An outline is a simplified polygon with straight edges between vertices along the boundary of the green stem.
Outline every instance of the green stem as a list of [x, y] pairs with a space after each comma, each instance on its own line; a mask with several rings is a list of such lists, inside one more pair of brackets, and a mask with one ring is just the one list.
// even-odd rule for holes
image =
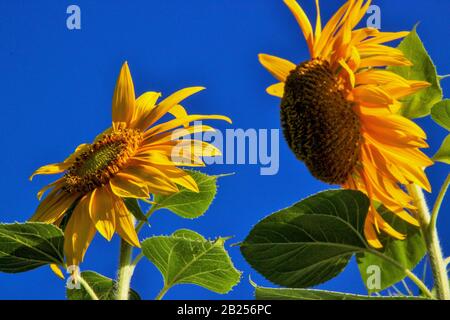
[[370, 252], [375, 255], [385, 260], [398, 268], [403, 271], [406, 275], [424, 294], [430, 298], [434, 299], [434, 296], [424, 283], [424, 282], [419, 279], [415, 274], [401, 264], [395, 260], [374, 249], [369, 249]]
[[[118, 273], [118, 282], [116, 296], [116, 300], [128, 300], [129, 298], [130, 285], [134, 270], [137, 264], [143, 256], [142, 251], [133, 261], [132, 258], [133, 247], [122, 239], [121, 241], [120, 248], [119, 268]], [[146, 215], [147, 220], [151, 216], [156, 209], [156, 207], [154, 204], [149, 210]], [[139, 233], [145, 223], [144, 221], [140, 221], [136, 227], [136, 233]]]
[[135, 258], [131, 263], [132, 266], [136, 267], [136, 266], [139, 262], [144, 256], [143, 252], [141, 251]]
[[91, 298], [93, 300], [99, 300], [98, 296], [96, 294], [92, 288], [80, 275], [77, 279], [80, 283]]
[[450, 184], [450, 174], [449, 174], [443, 184], [439, 193], [432, 211], [430, 224], [429, 228], [431, 229], [435, 229], [437, 224], [437, 219], [442, 203]]
[[162, 299], [170, 288], [169, 286], [165, 285], [158, 294], [155, 299], [156, 300], [162, 300]]
[[122, 239], [120, 246], [120, 254], [118, 276], [118, 283], [116, 295], [116, 300], [128, 300], [129, 298], [130, 285], [132, 276], [134, 271], [135, 265], [132, 264], [132, 253], [133, 249], [132, 246]]
[[425, 198], [425, 196], [421, 188], [416, 185], [412, 184], [407, 186], [409, 194], [413, 197], [415, 205], [417, 209], [417, 217], [423, 234], [427, 249], [434, 280], [434, 284], [437, 298], [441, 300], [450, 300], [450, 287], [449, 280], [437, 232], [436, 226], [432, 224], [431, 219], [432, 219]]
[[450, 263], [450, 257], [448, 257], [444, 259], [444, 263], [447, 268]]
[[[152, 214], [156, 211], [157, 207], [156, 205], [153, 205], [148, 211], [145, 215], [147, 220], [152, 216]], [[140, 221], [136, 227], [136, 232], [139, 233], [142, 228], [146, 222], [147, 221]]]

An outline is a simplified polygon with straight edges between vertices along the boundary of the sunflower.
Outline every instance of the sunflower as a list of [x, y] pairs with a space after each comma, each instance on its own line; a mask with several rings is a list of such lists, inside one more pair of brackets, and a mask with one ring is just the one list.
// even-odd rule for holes
[[[176, 166], [204, 166], [201, 156], [215, 156], [221, 152], [211, 145], [200, 141], [179, 138], [196, 132], [215, 131], [212, 127], [201, 125], [190, 126], [191, 122], [204, 119], [218, 119], [231, 122], [228, 117], [217, 115], [188, 115], [179, 102], [205, 88], [199, 87], [185, 88], [156, 103], [161, 93], [147, 92], [135, 99], [134, 87], [128, 65], [124, 62], [117, 81], [112, 104], [112, 126], [99, 135], [92, 144], [83, 144], [77, 147], [74, 153], [62, 162], [44, 166], [35, 171], [30, 180], [37, 174], [62, 174], [64, 175], [38, 192], [39, 201], [48, 189], [48, 194], [40, 203], [31, 221], [37, 221], [59, 225], [65, 223], [65, 236], [64, 249], [68, 265], [78, 265], [82, 260], [89, 245], [97, 231], [109, 241], [117, 231], [121, 238], [136, 247], [140, 246], [133, 219], [122, 198], [148, 199], [151, 194], [167, 195], [178, 192], [178, 185], [195, 192], [199, 191], [196, 182], [187, 172]], [[165, 122], [157, 122], [169, 112], [175, 118]], [[180, 130], [174, 130], [180, 127], [185, 127]]]
[[298, 159], [304, 162], [313, 176], [326, 183], [364, 192], [372, 200], [365, 224], [365, 235], [370, 245], [376, 248], [383, 247], [377, 235], [383, 232], [397, 239], [404, 239], [405, 235], [400, 233], [387, 223], [376, 209], [376, 204], [381, 203], [396, 215], [409, 223], [418, 226], [418, 221], [408, 212], [414, 208], [411, 196], [404, 191], [404, 186], [415, 183], [429, 192], [431, 187], [423, 170], [433, 162], [418, 149], [428, 147], [424, 131], [417, 124], [397, 113], [402, 108], [401, 99], [429, 85], [427, 82], [408, 80], [387, 70], [386, 66], [410, 66], [411, 62], [397, 49], [383, 44], [405, 37], [409, 32], [381, 32], [372, 28], [355, 28], [367, 11], [371, 1], [357, 0], [347, 1], [332, 17], [322, 29], [319, 1], [316, 0], [317, 18], [314, 30], [304, 11], [295, 0], [284, 0], [298, 23], [306, 40], [311, 58], [298, 65], [284, 59], [264, 54], [259, 55], [260, 62], [279, 82], [267, 88], [268, 93], [281, 99], [281, 123], [287, 143]]

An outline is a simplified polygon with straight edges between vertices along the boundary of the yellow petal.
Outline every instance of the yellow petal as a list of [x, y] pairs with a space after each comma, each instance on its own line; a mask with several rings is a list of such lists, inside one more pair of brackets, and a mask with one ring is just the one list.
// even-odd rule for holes
[[377, 34], [373, 37], [362, 42], [365, 44], [378, 44], [392, 41], [400, 39], [405, 37], [411, 32], [408, 31], [404, 32], [381, 32]]
[[50, 264], [50, 267], [54, 274], [60, 278], [60, 279], [64, 280], [65, 278], [63, 273], [60, 268], [57, 264]]
[[380, 227], [380, 229], [386, 233], [390, 236], [396, 239], [400, 240], [404, 240], [406, 237], [406, 235], [401, 233], [396, 230], [384, 220], [378, 212], [376, 212], [375, 217], [375, 218], [377, 222]]
[[281, 98], [284, 96], [284, 91], [285, 83], [283, 82], [279, 82], [281, 83], [277, 83], [270, 86], [266, 89], [266, 92], [271, 95], [274, 96]]
[[197, 120], [206, 120], [210, 119], [221, 120], [227, 121], [228, 123], [232, 123], [230, 118], [220, 115], [190, 115], [186, 117], [174, 119], [164, 123], [159, 124], [151, 128], [145, 132], [144, 137], [147, 138], [156, 134], [162, 133], [176, 128]]
[[145, 127], [149, 127], [163, 117], [167, 113], [171, 111], [171, 109], [175, 108], [179, 103], [187, 98], [192, 95], [205, 89], [204, 87], [188, 87], [190, 88], [185, 88], [178, 91], [174, 93], [165, 99], [154, 108], [151, 111], [144, 122], [145, 122]]
[[61, 178], [52, 183], [43, 187], [43, 188], [39, 190], [37, 194], [38, 200], [41, 200], [42, 197], [45, 192], [50, 189], [53, 188], [58, 189], [56, 188], [61, 188], [64, 182], [64, 178]]
[[331, 43], [331, 39], [335, 32], [342, 24], [345, 20], [345, 17], [347, 13], [350, 2], [346, 2], [333, 16], [327, 23], [324, 28], [319, 39], [316, 39], [314, 46], [314, 52], [315, 56], [326, 56], [328, 52], [332, 49]]
[[311, 24], [307, 16], [303, 10], [298, 3], [294, 0], [284, 0], [284, 2], [288, 7], [294, 16], [302, 31], [307, 42], [311, 55], [313, 56], [314, 37]]
[[146, 146], [152, 145], [163, 144], [163, 143], [176, 140], [182, 137], [202, 132], [214, 132], [216, 131], [213, 127], [205, 125], [199, 125], [195, 124], [197, 125], [180, 128], [170, 132], [167, 132], [152, 136], [144, 140], [142, 147], [144, 150]]
[[126, 241], [131, 245], [139, 248], [140, 244], [135, 228], [132, 217], [128, 210], [121, 199], [119, 199], [115, 202], [116, 208], [115, 207], [116, 221], [116, 231], [120, 236], [120, 237]]
[[411, 66], [412, 64], [409, 60], [403, 57], [389, 56], [381, 56], [377, 56], [369, 57], [361, 59], [360, 68], [373, 67], [398, 66]]
[[114, 178], [110, 180], [110, 185], [113, 193], [118, 196], [122, 197], [137, 198], [148, 198], [149, 192], [147, 188], [143, 182], [136, 181], [132, 176], [121, 173], [118, 173]]
[[125, 62], [122, 67], [117, 81], [113, 97], [112, 108], [112, 117], [113, 123], [122, 123], [129, 124], [133, 117], [135, 110], [135, 95], [134, 86], [129, 68], [127, 62]]
[[65, 229], [64, 245], [64, 249], [66, 256], [66, 262], [68, 266], [75, 265], [79, 265], [83, 260], [85, 254], [96, 232], [96, 228], [91, 220], [89, 212], [89, 204], [90, 194], [82, 198], [75, 208], [69, 220]]
[[321, 34], [322, 29], [321, 20], [320, 7], [319, 0], [316, 0], [316, 7], [317, 15], [316, 20], [315, 35], [315, 39], [319, 39]]
[[59, 219], [72, 205], [76, 200], [79, 196], [76, 194], [69, 194], [65, 192], [60, 189], [55, 189], [57, 190], [52, 190], [46, 198], [41, 202], [36, 210], [35, 214], [30, 218], [30, 221], [35, 221], [47, 223], [53, 223]]
[[92, 191], [89, 202], [89, 214], [91, 219], [99, 233], [105, 238], [109, 241], [112, 237], [114, 233], [116, 226], [114, 206], [114, 198], [112, 194], [108, 191], [108, 185], [103, 187], [97, 188]]
[[135, 102], [135, 107], [136, 109], [134, 114], [132, 123], [131, 127], [136, 128], [140, 128], [139, 124], [144, 117], [149, 114], [152, 109], [154, 108], [157, 101], [161, 95], [161, 93], [157, 92], [146, 92], [137, 98]]
[[399, 86], [405, 87], [409, 87], [408, 81], [402, 77], [389, 71], [383, 70], [370, 69], [370, 70], [363, 72], [358, 72], [355, 76], [357, 84], [363, 85], [368, 84], [372, 84], [381, 85], [389, 83], [393, 83]]
[[342, 66], [346, 73], [350, 84], [351, 84], [352, 87], [355, 87], [355, 75], [353, 71], [347, 64], [344, 59], [340, 59], [339, 62], [340, 65]]
[[378, 237], [377, 233], [374, 228], [372, 222], [367, 218], [365, 222], [364, 228], [364, 232], [366, 239], [371, 247], [378, 249], [382, 248], [383, 246], [379, 240]]
[[353, 89], [352, 93], [353, 97], [353, 101], [359, 102], [364, 105], [389, 105], [393, 103], [393, 98], [381, 88], [373, 85], [362, 85]]
[[286, 81], [286, 79], [292, 70], [296, 68], [295, 64], [287, 60], [278, 57], [265, 54], [259, 54], [258, 56], [261, 64], [278, 80], [282, 82]]
[[55, 164], [51, 164], [43, 166], [36, 170], [29, 178], [30, 182], [32, 180], [34, 176], [39, 175], [45, 175], [61, 173], [68, 169], [69, 168], [71, 164], [67, 163], [53, 163]]
[[147, 187], [148, 193], [165, 194], [171, 194], [179, 191], [177, 187], [165, 173], [166, 170], [160, 170], [152, 166], [146, 165], [137, 164], [130, 166], [123, 171], [123, 174], [132, 177], [134, 181], [141, 181]]
[[187, 189], [197, 193], [200, 191], [196, 182], [192, 177], [192, 176], [183, 170], [175, 167], [173, 168], [164, 170], [164, 174], [166, 174], [173, 182], [186, 188]]

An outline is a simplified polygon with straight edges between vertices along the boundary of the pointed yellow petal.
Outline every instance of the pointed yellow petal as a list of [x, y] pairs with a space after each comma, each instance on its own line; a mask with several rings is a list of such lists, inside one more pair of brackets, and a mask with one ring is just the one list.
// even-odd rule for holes
[[353, 97], [353, 101], [359, 102], [364, 105], [372, 105], [370, 104], [379, 105], [389, 105], [393, 103], [393, 98], [386, 92], [380, 87], [372, 85], [362, 85], [353, 89], [352, 93]]
[[382, 32], [378, 33], [373, 37], [362, 42], [365, 44], [379, 44], [396, 40], [406, 37], [410, 32], [409, 31], [406, 31], [402, 32]]
[[69, 220], [65, 229], [64, 245], [64, 249], [66, 256], [66, 262], [68, 266], [75, 265], [79, 265], [83, 260], [85, 254], [96, 232], [96, 228], [91, 220], [89, 212], [89, 200], [90, 194], [82, 198], [75, 208]]
[[110, 185], [113, 193], [119, 197], [140, 198], [149, 198], [149, 192], [147, 188], [143, 182], [137, 180], [132, 176], [126, 174], [120, 173], [110, 180]]
[[270, 86], [266, 89], [266, 92], [271, 95], [274, 96], [281, 98], [284, 96], [284, 89], [285, 85], [284, 82], [279, 82], [281, 83], [277, 83]]
[[177, 140], [182, 137], [202, 132], [214, 132], [216, 131], [213, 127], [205, 125], [196, 125], [187, 127], [184, 128], [180, 128], [170, 132], [167, 132], [150, 137], [144, 140], [142, 147], [143, 150], [146, 146], [153, 145], [162, 144], [166, 142]]
[[164, 170], [164, 174], [170, 178], [172, 182], [173, 182], [186, 188], [187, 189], [197, 193], [200, 191], [196, 182], [192, 177], [192, 176], [185, 171], [179, 168], [175, 167], [172, 168]]
[[372, 223], [371, 223], [370, 219], [366, 219], [364, 227], [364, 232], [366, 239], [371, 247], [378, 249], [382, 248], [383, 246], [379, 240], [378, 237], [377, 233], [374, 228]]
[[130, 166], [123, 171], [123, 175], [125, 175], [133, 178], [134, 181], [141, 181], [148, 191], [148, 193], [165, 194], [171, 194], [179, 191], [177, 187], [171, 180], [168, 176], [165, 175], [164, 171], [158, 169], [154, 167], [137, 164]]
[[278, 57], [265, 54], [259, 54], [258, 56], [261, 64], [279, 81], [284, 82], [292, 70], [296, 68], [295, 64], [287, 60]]
[[184, 100], [190, 96], [201, 91], [205, 89], [204, 87], [188, 87], [190, 88], [185, 88], [178, 91], [174, 93], [165, 99], [154, 108], [150, 112], [145, 121], [145, 127], [149, 127], [163, 117], [167, 113], [177, 106], [180, 102]]
[[355, 87], [355, 75], [353, 71], [347, 64], [344, 59], [340, 59], [339, 62], [340, 65], [342, 66], [346, 73], [348, 78], [348, 80], [352, 87]]
[[298, 3], [294, 0], [284, 0], [284, 2], [288, 7], [294, 16], [302, 31], [305, 38], [307, 42], [310, 53], [313, 56], [314, 37], [312, 27], [310, 22], [307, 16], [303, 10]]
[[71, 164], [65, 163], [53, 163], [55, 164], [51, 164], [43, 166], [36, 170], [29, 178], [30, 182], [32, 180], [34, 176], [39, 175], [45, 175], [61, 173], [68, 169], [69, 168]]
[[113, 97], [112, 108], [112, 117], [113, 123], [124, 123], [128, 125], [132, 119], [135, 111], [135, 95], [134, 86], [129, 68], [127, 62], [125, 62], [122, 67], [117, 81]]
[[321, 18], [320, 7], [319, 0], [316, 0], [316, 5], [317, 15], [316, 20], [315, 35], [315, 39], [319, 39], [321, 34], [322, 29]]
[[176, 128], [197, 120], [206, 120], [210, 119], [221, 120], [227, 121], [228, 123], [232, 123], [230, 118], [220, 115], [190, 115], [186, 117], [174, 119], [164, 123], [159, 124], [153, 127], [146, 131], [144, 137], [147, 138], [156, 134], [162, 133]]
[[112, 237], [114, 233], [116, 226], [114, 206], [114, 202], [115, 198], [113, 196], [108, 190], [108, 186], [104, 186], [93, 190], [90, 197], [89, 204], [89, 214], [91, 219], [99, 233], [105, 238], [109, 241]]
[[377, 222], [380, 227], [380, 229], [386, 233], [390, 236], [396, 239], [400, 240], [404, 240], [406, 237], [406, 235], [401, 233], [396, 230], [385, 221], [377, 211], [375, 214], [375, 218]]
[[314, 46], [314, 52], [315, 56], [328, 55], [324, 52], [328, 45], [327, 51], [331, 50], [331, 40], [335, 32], [342, 24], [345, 20], [345, 17], [348, 11], [349, 3], [351, 2], [346, 2], [333, 16], [327, 23], [324, 28], [319, 39], [316, 39]]
[[142, 123], [145, 118], [151, 111], [154, 108], [157, 101], [162, 94], [158, 92], [146, 92], [137, 98], [135, 104], [136, 109], [133, 118], [131, 126], [133, 128], [137, 128], [143, 130]]
[[55, 190], [52, 190], [46, 198], [41, 202], [36, 210], [35, 214], [30, 218], [30, 221], [35, 221], [47, 223], [53, 223], [59, 219], [72, 205], [79, 196], [75, 194], [69, 194], [59, 189]]
[[52, 188], [59, 189], [57, 188], [61, 188], [64, 182], [64, 178], [61, 178], [48, 185], [43, 187], [43, 188], [39, 190], [37, 194], [38, 200], [41, 200], [42, 197], [46, 191]]
[[54, 274], [60, 278], [60, 279], [64, 280], [65, 278], [63, 273], [60, 268], [57, 264], [50, 264], [50, 267]]
[[360, 68], [373, 67], [397, 66], [411, 66], [412, 64], [409, 60], [403, 57], [389, 56], [381, 56], [377, 56], [369, 57], [360, 59], [362, 60], [359, 66]]
[[136, 234], [135, 228], [132, 217], [128, 210], [121, 199], [119, 199], [115, 202], [116, 208], [115, 207], [116, 221], [116, 231], [120, 236], [123, 239], [133, 246], [140, 248], [140, 244], [137, 233]]

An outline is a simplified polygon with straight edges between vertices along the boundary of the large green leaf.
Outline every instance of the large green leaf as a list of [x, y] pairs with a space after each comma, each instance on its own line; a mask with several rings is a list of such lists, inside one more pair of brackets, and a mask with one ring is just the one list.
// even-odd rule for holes
[[443, 100], [434, 105], [431, 111], [431, 115], [434, 121], [444, 128], [450, 131], [450, 100]]
[[347, 190], [333, 190], [319, 193], [299, 202], [291, 207], [284, 209], [265, 218], [256, 225], [242, 244], [240, 250], [251, 266], [272, 282], [287, 287], [300, 288], [313, 286], [324, 282], [338, 275], [344, 268], [354, 253], [369, 249], [363, 237], [363, 228], [369, 205], [369, 199], [362, 192]]
[[224, 294], [230, 291], [240, 280], [240, 272], [236, 270], [227, 252], [224, 247], [225, 238], [219, 238], [214, 241], [207, 240], [199, 234], [191, 230], [181, 229], [169, 236], [157, 236], [146, 239], [142, 243], [142, 249], [145, 256], [158, 267], [164, 278], [164, 286], [166, 290], [178, 284], [193, 284], [198, 285], [215, 292]]
[[255, 298], [258, 300], [427, 300], [423, 297], [403, 296], [368, 296], [321, 290], [288, 288], [269, 288], [257, 286], [255, 288]]
[[[81, 273], [82, 278], [86, 281], [93, 290], [99, 299], [100, 300], [115, 300], [115, 292], [117, 284], [114, 280], [92, 271], [85, 271]], [[66, 289], [66, 295], [69, 300], [92, 300], [91, 296], [87, 292], [81, 284], [79, 289]], [[138, 293], [130, 288], [129, 295], [129, 300], [139, 300], [141, 299]]]
[[63, 233], [58, 227], [48, 224], [33, 222], [26, 222], [28, 223], [0, 224], [0, 271], [10, 273], [15, 273], [27, 271], [47, 264], [51, 264], [64, 265], [64, 256], [63, 251], [64, 237]]
[[437, 153], [433, 156], [433, 160], [441, 162], [448, 164], [450, 164], [450, 135], [448, 135], [444, 140], [442, 144]]
[[417, 33], [415, 27], [408, 36], [402, 41], [398, 47], [413, 64], [412, 66], [402, 66], [390, 67], [389, 70], [404, 77], [409, 80], [420, 80], [429, 82], [431, 86], [422, 90], [417, 93], [406, 98], [402, 101], [404, 105], [400, 112], [406, 117], [411, 118], [418, 118], [430, 115], [431, 107], [441, 100], [443, 95], [436, 69], [436, 68]]
[[184, 218], [194, 219], [204, 214], [212, 203], [217, 191], [216, 180], [217, 182], [217, 176], [211, 176], [195, 171], [186, 170], [196, 182], [199, 189], [198, 193], [189, 190], [183, 187], [179, 187], [180, 191], [171, 195], [166, 196], [160, 195], [155, 195], [156, 209], [165, 208]]
[[[383, 217], [393, 228], [407, 236], [405, 240], [398, 240], [384, 234], [380, 234], [380, 240], [383, 245], [382, 254], [396, 261], [408, 270], [413, 270], [426, 254], [426, 247], [421, 230], [417, 227], [405, 222], [383, 206], [379, 205], [377, 209]], [[404, 271], [388, 262], [386, 259], [368, 252], [362, 252], [357, 255], [357, 260], [359, 269], [364, 282], [369, 292], [377, 292], [387, 288], [402, 280], [406, 275]], [[372, 273], [367, 271], [376, 266], [380, 272], [380, 288], [373, 288], [367, 285]]]

